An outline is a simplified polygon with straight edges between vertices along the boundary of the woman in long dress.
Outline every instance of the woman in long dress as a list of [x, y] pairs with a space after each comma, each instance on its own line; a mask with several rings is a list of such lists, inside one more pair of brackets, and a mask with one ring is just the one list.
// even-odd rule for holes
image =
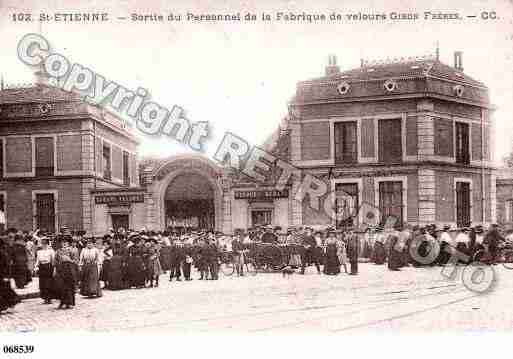
[[81, 251], [79, 265], [81, 269], [81, 279], [80, 294], [87, 297], [101, 297], [102, 293], [99, 278], [100, 253], [93, 243], [93, 238], [87, 240], [86, 248]]
[[36, 254], [35, 271], [38, 272], [39, 281], [40, 297], [44, 300], [44, 304], [51, 304], [51, 302], [54, 297], [54, 293], [55, 287], [53, 275], [54, 275], [55, 255], [55, 251], [49, 246], [49, 242], [47, 238], [42, 238], [41, 241], [42, 248], [38, 250]]
[[373, 262], [378, 265], [381, 265], [385, 263], [386, 257], [386, 253], [384, 244], [381, 242], [381, 238], [377, 238], [374, 244], [373, 255]]
[[15, 281], [15, 284], [18, 289], [23, 289], [28, 283], [32, 281], [31, 273], [29, 271], [28, 264], [29, 254], [23, 237], [20, 233], [15, 236], [15, 243], [13, 249], [13, 255], [12, 274]]
[[2, 242], [2, 239], [0, 239], [0, 313], [8, 309], [13, 307], [20, 302], [20, 299], [13, 289], [11, 287], [9, 269], [10, 265], [10, 261], [9, 254]]
[[107, 278], [108, 288], [111, 290], [117, 290], [124, 289], [125, 285], [123, 280], [124, 266], [124, 251], [121, 244], [119, 240], [115, 240], [112, 246], [112, 257], [110, 258], [109, 269], [107, 273]]
[[159, 246], [155, 238], [146, 242], [145, 256], [146, 272], [146, 279], [149, 283], [152, 288], [154, 285], [155, 280], [155, 287], [159, 287], [159, 277], [163, 272], [160, 262], [159, 255]]
[[337, 239], [337, 253], [340, 264], [340, 265], [344, 267], [344, 271], [347, 275], [348, 274], [347, 265], [348, 261], [347, 254], [346, 244], [343, 239], [341, 235], [339, 235]]
[[338, 255], [338, 250], [335, 237], [333, 232], [330, 232], [326, 248], [326, 255], [324, 269], [324, 273], [328, 275], [336, 275], [340, 273], [340, 263]]
[[142, 244], [142, 239], [139, 237], [135, 237], [134, 242], [135, 244], [130, 247], [128, 251], [128, 260], [127, 267], [128, 285], [129, 287], [144, 288], [145, 286], [146, 275], [146, 271], [143, 255], [144, 257], [144, 248]]
[[399, 237], [395, 234], [392, 234], [388, 237], [390, 238], [390, 242], [388, 260], [388, 269], [392, 271], [399, 271], [402, 263], [402, 257], [401, 259], [402, 251], [402, 247], [400, 252], [398, 250], [400, 246], [398, 246]]
[[55, 254], [55, 285], [57, 289], [58, 297], [60, 300], [59, 309], [69, 309], [73, 306], [75, 306], [75, 295], [77, 276], [74, 261], [74, 253], [67, 239], [61, 239], [60, 247]]

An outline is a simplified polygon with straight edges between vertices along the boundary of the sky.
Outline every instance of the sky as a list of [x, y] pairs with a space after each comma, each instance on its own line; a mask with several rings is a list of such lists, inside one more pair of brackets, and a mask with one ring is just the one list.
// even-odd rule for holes
[[[212, 156], [225, 133], [229, 130], [253, 144], [261, 144], [276, 128], [287, 113], [287, 103], [294, 95], [297, 82], [322, 75], [329, 54], [335, 54], [342, 70], [358, 67], [362, 58], [372, 60], [433, 54], [438, 40], [442, 62], [452, 65], [454, 51], [463, 51], [463, 66], [467, 74], [485, 83], [490, 88], [491, 102], [499, 108], [495, 113], [495, 160], [513, 150], [513, 5], [511, 1], [451, 1], [450, 6], [444, 1], [334, 1], [330, 0], [310, 1], [231, 1], [148, 1], [143, 2], [129, 1], [52, 1], [0, 0], [0, 72], [7, 85], [34, 82], [33, 72], [16, 57], [16, 44], [28, 32], [42, 33], [52, 44], [55, 51], [133, 90], [141, 86], [150, 92], [153, 100], [171, 109], [174, 104], [184, 107], [191, 122], [208, 121], [213, 134], [207, 141], [206, 154]], [[323, 14], [337, 13], [346, 14], [419, 13], [422, 18], [424, 11], [458, 12], [464, 20], [371, 21], [312, 22], [260, 21], [262, 11], [274, 17], [277, 12]], [[37, 21], [40, 13], [50, 14], [66, 12], [107, 12], [112, 20], [108, 24], [12, 22], [11, 14], [30, 12]], [[191, 151], [169, 138], [142, 137], [139, 150], [141, 155], [163, 157]], [[187, 22], [183, 18], [187, 12], [198, 14], [225, 14], [253, 12], [260, 19], [254, 22]], [[130, 22], [131, 14], [162, 14], [165, 18], [171, 14], [182, 14], [182, 22]], [[496, 11], [498, 20], [482, 20], [482, 11]]]

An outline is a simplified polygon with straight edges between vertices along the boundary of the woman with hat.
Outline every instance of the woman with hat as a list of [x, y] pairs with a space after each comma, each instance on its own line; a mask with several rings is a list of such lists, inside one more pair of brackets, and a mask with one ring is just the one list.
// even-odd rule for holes
[[380, 265], [384, 264], [386, 259], [386, 255], [384, 243], [383, 243], [385, 238], [382, 232], [382, 227], [378, 227], [376, 230], [376, 236], [373, 249], [372, 260], [375, 264]]
[[146, 273], [147, 278], [146, 279], [152, 289], [154, 286], [154, 280], [155, 282], [155, 287], [159, 287], [159, 276], [163, 273], [159, 258], [159, 254], [160, 246], [159, 246], [156, 238], [152, 238], [147, 240], [145, 245]]
[[348, 274], [347, 265], [348, 261], [346, 244], [344, 240], [344, 236], [343, 232], [339, 230], [339, 231], [334, 232], [336, 233], [337, 241], [337, 253], [340, 265], [344, 267], [344, 271], [347, 275]]
[[41, 249], [37, 252], [36, 257], [36, 261], [34, 269], [38, 273], [39, 281], [40, 297], [44, 300], [44, 304], [50, 304], [53, 296], [53, 292], [55, 287], [53, 278], [55, 259], [55, 252], [49, 245], [49, 240], [44, 236], [41, 240]]
[[145, 288], [146, 270], [144, 261], [143, 257], [144, 253], [143, 240], [141, 236], [136, 236], [132, 238], [134, 243], [128, 250], [127, 272], [128, 280], [128, 287]]
[[340, 263], [338, 255], [337, 241], [335, 235], [335, 230], [329, 230], [328, 235], [326, 249], [326, 255], [324, 268], [324, 274], [331, 275], [336, 275], [340, 273]]
[[93, 237], [86, 240], [86, 247], [81, 251], [79, 265], [81, 269], [81, 279], [80, 294], [87, 297], [95, 297], [93, 296], [101, 297], [102, 294], [99, 277], [100, 255], [99, 250], [95, 247]]
[[73, 252], [69, 242], [70, 239], [59, 236], [60, 244], [59, 242], [60, 248], [58, 248], [55, 254], [55, 285], [57, 289], [57, 295], [60, 300], [59, 309], [69, 309], [75, 305], [76, 276]]

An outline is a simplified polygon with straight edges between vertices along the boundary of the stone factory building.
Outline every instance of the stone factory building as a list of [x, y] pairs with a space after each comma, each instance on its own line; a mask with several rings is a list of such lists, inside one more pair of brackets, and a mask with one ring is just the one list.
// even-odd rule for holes
[[[324, 180], [331, 190], [342, 195], [336, 206], [357, 208], [363, 203], [379, 208], [382, 216], [393, 215], [401, 221], [411, 223], [446, 223], [456, 226], [465, 226], [495, 221], [495, 180], [491, 163], [492, 123], [493, 108], [490, 103], [487, 86], [463, 73], [461, 52], [455, 52], [453, 67], [444, 64], [435, 57], [430, 57], [385, 63], [362, 63], [359, 68], [341, 72], [332, 56], [323, 77], [298, 83], [295, 97], [290, 105], [290, 157], [293, 165]], [[303, 202], [302, 206], [296, 204], [293, 209], [294, 224], [326, 224], [332, 222], [331, 218], [312, 210]], [[351, 222], [362, 221], [361, 215]]]
[[[171, 226], [199, 227], [231, 233], [234, 229], [266, 224], [282, 226], [317, 225], [353, 226], [364, 222], [370, 208], [378, 209], [381, 216], [393, 216], [404, 223], [419, 224], [433, 223], [465, 226], [496, 221], [496, 182], [492, 161], [493, 107], [490, 103], [486, 86], [463, 72], [461, 53], [455, 53], [455, 66], [448, 66], [434, 57], [382, 63], [364, 63], [354, 70], [340, 71], [333, 56], [322, 77], [298, 83], [295, 95], [289, 105], [288, 115], [262, 148], [298, 168], [300, 175], [311, 174], [323, 181], [336, 199], [333, 204], [336, 216], [310, 208], [308, 199], [302, 202], [293, 199], [301, 179], [297, 176], [279, 191], [273, 184], [278, 174], [276, 167], [262, 183], [228, 169], [201, 155], [174, 156], [166, 159], [137, 159], [137, 139], [117, 119], [102, 109], [83, 102], [75, 95], [44, 84], [0, 91], [0, 172], [0, 209], [4, 211], [8, 227], [53, 231], [63, 226], [100, 235], [110, 228], [118, 227], [161, 230]], [[503, 217], [505, 205], [501, 201], [499, 219]]]

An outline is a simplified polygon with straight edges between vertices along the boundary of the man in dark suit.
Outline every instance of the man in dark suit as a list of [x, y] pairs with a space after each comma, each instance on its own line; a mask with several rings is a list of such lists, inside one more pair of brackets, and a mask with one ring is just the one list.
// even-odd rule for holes
[[359, 243], [359, 239], [357, 234], [350, 230], [349, 235], [347, 253], [350, 264], [350, 275], [357, 275], [358, 273], [358, 261]]
[[317, 251], [317, 243], [315, 238], [313, 235], [313, 229], [307, 226], [306, 230], [306, 234], [302, 237], [301, 243], [305, 249], [302, 253], [301, 258], [301, 274], [305, 274], [305, 268], [308, 263], [314, 262], [317, 270], [318, 274], [321, 274], [319, 260], [316, 255]]
[[183, 251], [183, 249], [178, 240], [176, 240], [171, 244], [170, 253], [170, 282], [174, 277], [177, 281], [181, 281], [181, 264], [184, 258]]
[[214, 238], [210, 240], [208, 244], [207, 243], [206, 253], [208, 265], [210, 272], [211, 280], [218, 280], [219, 278], [219, 258], [220, 254]]

